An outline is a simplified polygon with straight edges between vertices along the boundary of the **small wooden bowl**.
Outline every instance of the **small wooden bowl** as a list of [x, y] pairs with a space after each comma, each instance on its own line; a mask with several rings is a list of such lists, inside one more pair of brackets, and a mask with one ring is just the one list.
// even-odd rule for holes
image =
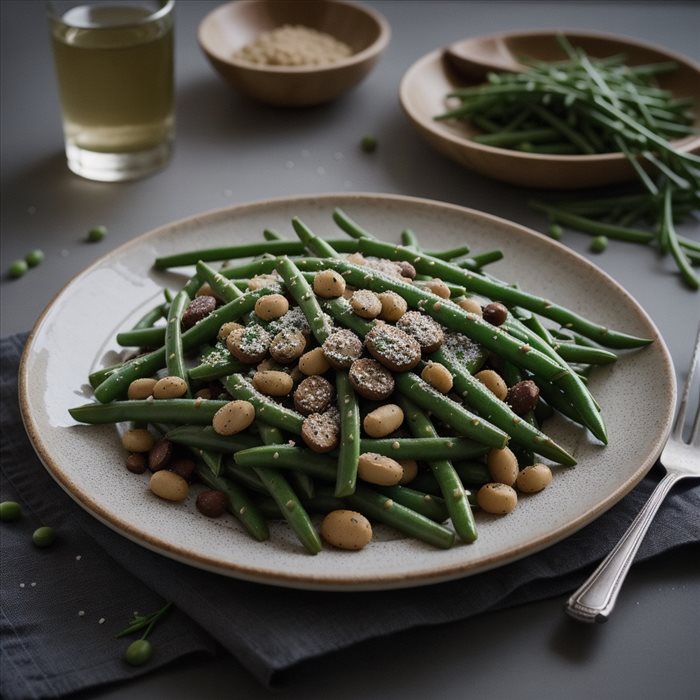
[[[386, 20], [376, 11], [356, 3], [351, 4], [335, 0], [237, 0], [218, 7], [206, 16], [199, 26], [198, 39], [200, 46], [215, 69], [225, 81], [241, 92], [261, 102], [281, 106], [308, 106], [330, 101], [356, 85], [369, 73], [380, 57], [390, 38], [390, 29]], [[263, 32], [272, 30], [286, 24], [300, 25], [329, 34], [349, 45], [353, 52], [351, 56], [326, 66], [315, 65], [291, 67], [257, 65], [234, 58], [236, 52], [253, 41]]]
[[[412, 123], [426, 140], [438, 150], [471, 170], [500, 181], [533, 188], [570, 189], [601, 186], [633, 180], [637, 175], [623, 154], [618, 152], [592, 155], [555, 155], [533, 154], [480, 144], [470, 139], [480, 131], [466, 122], [435, 121], [433, 117], [445, 111], [445, 95], [456, 87], [468, 85], [470, 81], [456, 72], [443, 56], [440, 48], [418, 60], [404, 75], [400, 88], [400, 100], [403, 108]], [[489, 37], [515, 56], [526, 56], [546, 61], [562, 60], [564, 56], [556, 41], [557, 34], [565, 34], [574, 46], [581, 47], [590, 55], [597, 57], [625, 54], [630, 65], [668, 61], [675, 61], [679, 67], [672, 73], [660, 75], [658, 79], [660, 86], [671, 91], [678, 97], [692, 97], [695, 101], [695, 128], [700, 129], [700, 66], [687, 58], [650, 44], [617, 36], [561, 30], [503, 33]], [[692, 135], [673, 143], [681, 151], [700, 152], [700, 136]]]

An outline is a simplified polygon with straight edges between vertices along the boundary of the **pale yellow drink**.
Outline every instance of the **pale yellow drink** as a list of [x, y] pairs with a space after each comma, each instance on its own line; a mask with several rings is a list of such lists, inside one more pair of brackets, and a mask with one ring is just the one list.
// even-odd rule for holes
[[168, 157], [174, 128], [173, 105], [173, 24], [171, 11], [162, 16], [143, 6], [116, 3], [107, 5], [86, 5], [73, 7], [59, 17], [51, 17], [51, 34], [63, 114], [63, 123], [69, 167], [80, 174], [93, 179], [118, 180], [141, 176], [160, 166]]

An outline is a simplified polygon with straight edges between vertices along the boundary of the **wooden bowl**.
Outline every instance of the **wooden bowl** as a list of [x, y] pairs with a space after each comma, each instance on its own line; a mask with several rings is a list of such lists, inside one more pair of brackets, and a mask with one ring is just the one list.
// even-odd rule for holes
[[[376, 11], [356, 3], [351, 4], [334, 0], [238, 0], [218, 7], [206, 16], [198, 28], [198, 42], [212, 65], [225, 81], [241, 92], [261, 102], [282, 106], [306, 106], [329, 102], [360, 82], [378, 61], [390, 38], [390, 29], [386, 20]], [[351, 56], [326, 66], [315, 65], [292, 67], [258, 65], [234, 58], [236, 52], [253, 41], [263, 32], [272, 30], [286, 24], [300, 25], [329, 34], [349, 45], [353, 52]]]
[[[634, 180], [636, 175], [623, 154], [618, 152], [592, 155], [553, 155], [533, 154], [485, 145], [472, 141], [470, 137], [481, 132], [466, 122], [435, 121], [433, 117], [445, 111], [445, 95], [454, 88], [470, 84], [469, 80], [456, 72], [443, 56], [440, 48], [418, 60], [405, 74], [400, 85], [400, 102], [406, 114], [422, 136], [438, 150], [471, 170], [495, 179], [517, 185], [536, 188], [571, 189], [600, 186]], [[565, 34], [574, 46], [582, 47], [590, 56], [601, 57], [624, 53], [630, 65], [674, 60], [679, 67], [672, 73], [660, 75], [658, 81], [661, 87], [671, 90], [678, 97], [692, 97], [696, 102], [694, 127], [700, 130], [700, 66], [689, 59], [656, 46], [623, 37], [563, 30], [548, 30], [499, 34], [486, 37], [495, 41], [515, 56], [526, 56], [546, 61], [561, 60], [565, 58], [556, 41], [557, 34]], [[700, 136], [696, 134], [673, 143], [680, 151], [700, 152]]]

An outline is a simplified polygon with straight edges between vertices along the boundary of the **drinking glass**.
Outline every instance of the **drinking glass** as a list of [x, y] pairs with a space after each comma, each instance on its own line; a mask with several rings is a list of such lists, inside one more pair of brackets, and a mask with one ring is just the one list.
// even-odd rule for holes
[[75, 173], [91, 180], [120, 181], [143, 177], [163, 167], [169, 159], [174, 135], [173, 47], [173, 16], [174, 0], [107, 0], [74, 2], [58, 0], [48, 3], [51, 38], [62, 109], [63, 126], [68, 167]]

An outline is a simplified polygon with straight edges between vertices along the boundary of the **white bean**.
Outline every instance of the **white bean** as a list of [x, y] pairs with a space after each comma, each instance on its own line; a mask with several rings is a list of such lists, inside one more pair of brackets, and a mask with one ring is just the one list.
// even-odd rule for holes
[[496, 482], [512, 486], [514, 485], [518, 476], [518, 464], [516, 456], [508, 447], [502, 449], [494, 448], [490, 450], [487, 456], [487, 464], [491, 478]]
[[212, 421], [212, 425], [215, 432], [220, 435], [233, 435], [238, 433], [250, 426], [255, 418], [255, 411], [254, 407], [250, 402], [242, 400], [236, 400], [227, 403], [218, 410], [215, 414]]
[[320, 527], [320, 532], [323, 539], [334, 547], [347, 550], [359, 550], [366, 546], [372, 539], [372, 531], [371, 524], [362, 514], [348, 510], [334, 510], [325, 516]]
[[495, 514], [506, 514], [511, 512], [517, 505], [517, 493], [512, 487], [501, 483], [489, 483], [482, 486], [477, 493], [477, 502], [480, 508], [488, 513]]
[[368, 435], [373, 438], [379, 438], [387, 436], [400, 427], [404, 419], [404, 414], [402, 409], [396, 404], [385, 404], [372, 411], [366, 415], [363, 421], [363, 428]]
[[390, 458], [374, 453], [364, 453], [360, 455], [358, 462], [358, 476], [363, 480], [369, 483], [380, 485], [393, 485], [398, 484], [403, 476], [403, 468], [398, 462]]
[[151, 477], [149, 483], [150, 490], [156, 495], [163, 499], [171, 501], [182, 501], [188, 496], [189, 487], [185, 479], [174, 472], [163, 469], [154, 473]]
[[552, 473], [550, 469], [546, 464], [538, 463], [523, 469], [519, 474], [515, 483], [519, 491], [526, 493], [535, 493], [544, 489], [552, 481]]

